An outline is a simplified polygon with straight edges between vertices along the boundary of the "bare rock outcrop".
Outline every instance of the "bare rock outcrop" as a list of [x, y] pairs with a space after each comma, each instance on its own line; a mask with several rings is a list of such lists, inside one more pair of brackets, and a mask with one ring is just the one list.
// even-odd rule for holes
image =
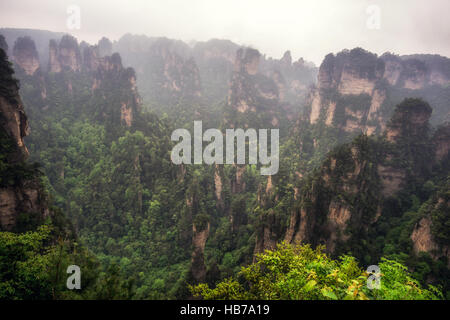
[[[231, 112], [235, 112], [242, 114], [255, 115], [252, 117], [241, 117], [249, 119], [244, 123], [239, 123], [241, 126], [257, 128], [265, 128], [272, 126], [272, 122], [278, 125], [280, 118], [279, 91], [277, 85], [273, 79], [261, 73], [260, 66], [261, 55], [258, 50], [250, 48], [241, 48], [236, 53], [235, 62], [233, 68], [233, 74], [230, 82], [228, 98], [228, 103]], [[229, 117], [224, 120], [235, 126], [239, 121], [238, 117]]]
[[[0, 150], [1, 155], [0, 160], [0, 173], [2, 177], [0, 181], [0, 230], [13, 230], [17, 222], [19, 214], [36, 214], [42, 219], [46, 217], [49, 213], [46, 197], [37, 174], [25, 162], [28, 152], [23, 140], [28, 133], [28, 121], [23, 109], [23, 104], [18, 92], [18, 86], [17, 82], [13, 77], [13, 71], [7, 59], [4, 51], [0, 48], [0, 74], [2, 75], [0, 81], [0, 137], [1, 141]], [[23, 174], [27, 171], [27, 175]]]
[[410, 237], [413, 244], [413, 249], [416, 255], [422, 252], [428, 252], [433, 259], [437, 259], [441, 257], [446, 257], [447, 259], [448, 266], [450, 266], [450, 247], [447, 245], [442, 246], [437, 243], [432, 233], [432, 220], [428, 215], [419, 220], [416, 225], [415, 225]]
[[436, 161], [441, 161], [445, 159], [445, 158], [449, 156], [450, 146], [450, 123], [448, 123], [438, 128], [438, 129], [435, 133], [433, 139], [435, 146], [435, 153]]
[[[152, 81], [151, 85], [153, 90], [162, 90], [168, 94], [170, 99], [182, 96], [195, 97], [200, 97], [202, 93], [199, 70], [195, 61], [192, 57], [185, 57], [175, 50], [171, 41], [167, 39], [158, 39], [150, 46], [149, 53], [151, 64], [151, 69], [147, 71], [151, 73]], [[161, 92], [155, 92], [155, 94], [161, 94]]]
[[31, 38], [27, 37], [19, 37], [16, 41], [14, 45], [13, 52], [13, 60], [18, 66], [24, 70], [25, 74], [29, 75], [33, 75], [40, 67], [39, 57], [34, 42]]
[[61, 38], [62, 39], [58, 42], [54, 40], [50, 40], [49, 47], [49, 71], [56, 73], [60, 72], [63, 70], [69, 70], [75, 72], [81, 71], [82, 62], [81, 53], [77, 40], [72, 36], [66, 35]]
[[[330, 153], [318, 171], [305, 181], [305, 185], [300, 195], [297, 194], [298, 204], [292, 211], [284, 239], [288, 242], [303, 241], [315, 245], [324, 243], [330, 252], [334, 252], [339, 244], [341, 249], [352, 240], [349, 230], [358, 234], [358, 239], [362, 239], [369, 229], [383, 214], [387, 214], [389, 203], [403, 190], [407, 190], [408, 186], [407, 181], [426, 180], [432, 166], [443, 160], [448, 154], [450, 140], [446, 126], [439, 129], [433, 137], [429, 137], [429, 121], [432, 109], [427, 103], [419, 99], [406, 99], [397, 106], [393, 116], [387, 124], [384, 138], [377, 139], [362, 135], [349, 144], [338, 147]], [[431, 251], [433, 247], [425, 222], [417, 227], [412, 236], [416, 242], [416, 250]], [[328, 79], [325, 86], [334, 81]]]
[[0, 49], [0, 64], [0, 72], [2, 75], [0, 86], [0, 126], [7, 136], [13, 141], [14, 145], [10, 156], [13, 156], [8, 160], [15, 161], [23, 161], [28, 155], [28, 151], [24, 143], [24, 138], [29, 132], [29, 126], [27, 117], [25, 114], [22, 101], [19, 95], [19, 89], [17, 80], [13, 76], [13, 71], [9, 63], [3, 50]]
[[210, 225], [208, 222], [207, 225], [200, 229], [194, 223], [193, 228], [193, 236], [192, 241], [193, 249], [191, 261], [191, 272], [194, 280], [199, 281], [204, 281], [205, 279], [207, 270], [204, 261], [204, 251], [207, 239], [209, 235]]
[[84, 48], [84, 68], [86, 72], [90, 72], [93, 78], [91, 90], [94, 95], [109, 87], [121, 88], [129, 91], [125, 94], [121, 95], [119, 100], [108, 102], [114, 105], [114, 110], [108, 112], [120, 112], [120, 118], [121, 124], [129, 127], [133, 124], [136, 115], [141, 109], [142, 105], [142, 101], [137, 89], [135, 71], [131, 68], [124, 68], [119, 54], [115, 53], [110, 56], [99, 57], [97, 46]]
[[[383, 132], [390, 115], [390, 110], [394, 106], [389, 100], [395, 90], [399, 98], [415, 95], [411, 92], [421, 92], [432, 86], [445, 88], [450, 82], [450, 74], [446, 71], [450, 65], [450, 60], [441, 56], [419, 55], [402, 57], [388, 53], [379, 57], [374, 54], [359, 48], [351, 50], [345, 50], [335, 55], [331, 54], [327, 55], [320, 67], [317, 86], [310, 92], [307, 105], [306, 117], [311, 125], [323, 121], [325, 125], [329, 127], [334, 126], [348, 133], [362, 133], [371, 134]], [[444, 106], [435, 106], [441, 110]]]

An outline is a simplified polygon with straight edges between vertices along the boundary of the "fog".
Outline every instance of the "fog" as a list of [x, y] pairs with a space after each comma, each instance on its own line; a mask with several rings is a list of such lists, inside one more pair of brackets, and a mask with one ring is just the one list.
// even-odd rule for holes
[[[436, 53], [450, 57], [450, 21], [448, 17], [450, 6], [450, 0], [432, 0], [428, 1], [412, 0], [338, 0], [312, 0], [308, 1], [282, 0], [273, 1], [261, 0], [166, 0], [162, 1], [136, 0], [127, 1], [105, 0], [38, 0], [1, 0], [0, 5], [0, 27], [30, 28], [71, 33], [79, 39], [94, 43], [103, 36], [116, 40], [126, 33], [160, 36], [183, 40], [187, 42], [208, 40], [212, 38], [229, 39], [239, 44], [251, 46], [270, 56], [278, 58], [287, 50], [291, 50], [294, 59], [302, 57], [319, 65], [326, 53], [359, 46], [379, 54], [388, 51], [400, 54], [421, 53]], [[66, 12], [71, 4], [80, 7], [80, 29], [68, 29], [67, 22], [70, 15]]]

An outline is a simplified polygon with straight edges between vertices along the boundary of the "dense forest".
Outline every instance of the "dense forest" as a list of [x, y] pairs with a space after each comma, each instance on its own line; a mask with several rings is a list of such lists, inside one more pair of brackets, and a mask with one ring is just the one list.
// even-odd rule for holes
[[[421, 55], [407, 56], [377, 55], [359, 48], [328, 55], [319, 69], [302, 59], [293, 62], [288, 50], [281, 59], [266, 58], [255, 49], [243, 47], [226, 40], [199, 42], [193, 47], [176, 40], [128, 35], [113, 43], [105, 37], [93, 46], [68, 35], [5, 29], [0, 39], [0, 139], [0, 195], [3, 202], [12, 193], [24, 203], [31, 192], [37, 192], [39, 207], [30, 199], [30, 208], [17, 207], [11, 219], [1, 207], [0, 244], [0, 299], [360, 299], [450, 299], [449, 244], [450, 163], [449, 150], [450, 59], [439, 56]], [[269, 177], [260, 174], [260, 164], [175, 165], [171, 161], [171, 133], [178, 128], [192, 129], [194, 120], [202, 120], [204, 128], [280, 128], [279, 172]], [[82, 290], [66, 289], [67, 266], [78, 265], [82, 270]], [[381, 268], [381, 289], [370, 290], [366, 284], [370, 264]], [[20, 127], [19, 143], [12, 131], [15, 107], [31, 128]], [[440, 79], [434, 76], [437, 70], [444, 70]]]

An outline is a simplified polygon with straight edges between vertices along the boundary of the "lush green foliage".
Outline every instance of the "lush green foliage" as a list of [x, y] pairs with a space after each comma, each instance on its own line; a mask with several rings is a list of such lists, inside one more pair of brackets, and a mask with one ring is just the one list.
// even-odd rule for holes
[[[23, 299], [39, 300], [44, 299], [126, 299], [131, 298], [133, 292], [132, 281], [123, 281], [116, 265], [103, 272], [100, 270], [98, 260], [84, 248], [71, 241], [61, 239], [54, 241], [51, 233], [53, 228], [49, 225], [42, 225], [36, 231], [16, 234], [8, 232], [0, 232], [0, 299], [16, 300]], [[68, 290], [66, 286], [67, 275], [66, 271], [68, 266], [74, 264], [80, 266], [82, 273], [82, 283], [81, 290]]]
[[[448, 214], [439, 199], [448, 199], [448, 187], [443, 178], [448, 176], [448, 161], [431, 168], [429, 160], [433, 152], [427, 128], [416, 135], [411, 127], [396, 144], [386, 141], [384, 137], [372, 138], [362, 135], [352, 140], [359, 132], [347, 133], [338, 127], [355, 118], [346, 116], [346, 107], [355, 112], [367, 109], [371, 101], [368, 95], [339, 95], [334, 89], [324, 93], [324, 105], [331, 100], [337, 101], [334, 126], [325, 126], [326, 108], [321, 111], [318, 124], [287, 119], [282, 109], [271, 110], [273, 99], [258, 94], [258, 88], [274, 94], [278, 91], [273, 81], [261, 75], [244, 75], [245, 93], [253, 96], [261, 112], [240, 114], [217, 96], [227, 91], [219, 87], [206, 98], [214, 101], [211, 107], [190, 96], [159, 89], [163, 84], [164, 62], [158, 54], [144, 64], [146, 106], [162, 116], [140, 111], [137, 95], [129, 80], [135, 75], [132, 69], [110, 70], [104, 73], [90, 71], [50, 73], [41, 72], [29, 77], [19, 69], [23, 101], [33, 129], [26, 141], [32, 160], [42, 164], [43, 180], [52, 201], [60, 210], [53, 209], [52, 229], [33, 220], [33, 216], [19, 215], [16, 233], [1, 233], [1, 278], [7, 280], [0, 291], [4, 298], [42, 299], [113, 298], [159, 299], [192, 297], [187, 285], [207, 281], [192, 290], [205, 298], [260, 299], [421, 299], [442, 298], [435, 288], [423, 289], [425, 283], [436, 281], [448, 292], [448, 268], [444, 258], [437, 260], [428, 255], [417, 256], [412, 248], [411, 233], [418, 220], [429, 215], [434, 222], [432, 232], [440, 245], [448, 245]], [[170, 162], [170, 132], [181, 127], [191, 129], [193, 120], [203, 120], [204, 127], [244, 127], [265, 128], [277, 116], [282, 127], [279, 173], [269, 179], [260, 175], [258, 165], [176, 166]], [[337, 240], [333, 249], [335, 261], [319, 248], [282, 246], [278, 250], [264, 253], [252, 264], [253, 255], [259, 248], [284, 240], [293, 213], [306, 210], [315, 221], [309, 241], [313, 247], [330, 238], [328, 210], [331, 203], [348, 206], [351, 216], [349, 227], [342, 231], [347, 241]], [[16, 178], [38, 177], [38, 169], [24, 162], [11, 168], [3, 156], [12, 148], [6, 136], [1, 135], [0, 186], [17, 186]], [[378, 170], [379, 165], [405, 171], [406, 182], [401, 192], [386, 199], [379, 194], [382, 187]], [[87, 281], [81, 292], [68, 292], [64, 286], [64, 271], [68, 264], [80, 264]], [[357, 72], [372, 79], [380, 67], [376, 58], [359, 48], [348, 53], [357, 61]], [[383, 274], [381, 290], [371, 291], [365, 287], [366, 276], [356, 261], [362, 265], [379, 264]], [[168, 71], [177, 83], [189, 86], [195, 75], [180, 55], [173, 55], [186, 77], [172, 68]], [[71, 220], [79, 236], [57, 238], [68, 228], [62, 212]], [[132, 107], [131, 125], [124, 123], [121, 112], [123, 102]], [[192, 240], [207, 237], [204, 249]], [[345, 62], [344, 54], [329, 58]], [[110, 44], [103, 40], [104, 51], [109, 51]], [[110, 60], [118, 63], [120, 58], [116, 53]], [[228, 66], [214, 66], [226, 73]], [[67, 46], [74, 46], [73, 40], [66, 38]], [[378, 216], [378, 208], [381, 204], [385, 210]], [[11, 271], [4, 266], [15, 265]]]
[[359, 267], [357, 261], [352, 256], [342, 256], [338, 260], [334, 260], [324, 253], [321, 247], [313, 249], [308, 245], [290, 245], [283, 243], [278, 245], [276, 250], [266, 250], [263, 254], [259, 254], [256, 262], [242, 269], [236, 278], [229, 278], [217, 284], [213, 290], [206, 284], [201, 284], [190, 288], [194, 295], [207, 299], [233, 299], [242, 300], [246, 299], [295, 300], [366, 300], [370, 299], [379, 300], [407, 300], [438, 299], [442, 298], [442, 294], [435, 288], [431, 286], [426, 290], [409, 274], [406, 267], [396, 261], [383, 259], [379, 266], [381, 270], [380, 277], [380, 288], [368, 289], [367, 284], [368, 274]]

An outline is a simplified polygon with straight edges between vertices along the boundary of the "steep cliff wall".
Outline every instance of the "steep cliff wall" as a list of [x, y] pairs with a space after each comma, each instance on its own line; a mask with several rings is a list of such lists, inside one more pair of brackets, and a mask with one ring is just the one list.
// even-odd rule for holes
[[448, 124], [442, 126], [438, 128], [434, 135], [433, 140], [435, 144], [435, 152], [436, 160], [439, 161], [443, 161], [448, 156], [450, 149], [450, 123], [446, 123]]
[[[133, 68], [124, 68], [119, 54], [115, 53], [111, 56], [99, 57], [93, 54], [96, 49], [88, 48], [85, 56], [90, 58], [87, 61], [91, 62], [86, 66], [93, 78], [91, 90], [94, 96], [102, 97], [103, 103], [96, 107], [104, 110], [104, 118], [118, 118], [113, 115], [120, 113], [120, 123], [126, 126], [130, 127], [134, 121], [136, 116], [140, 111], [142, 106], [142, 102], [136, 86], [136, 76]], [[115, 98], [108, 94], [104, 93], [112, 88], [121, 94]]]
[[195, 281], [204, 281], [206, 276], [206, 267], [204, 261], [204, 251], [210, 228], [209, 222], [206, 226], [203, 226], [203, 229], [198, 230], [198, 226], [193, 225], [193, 236], [192, 241], [193, 249], [191, 261], [191, 272], [193, 277]]
[[[414, 185], [419, 185], [432, 176], [432, 167], [438, 164], [438, 175], [447, 174], [439, 171], [444, 169], [448, 173], [448, 167], [441, 161], [448, 156], [448, 137], [444, 129], [439, 130], [433, 137], [429, 138], [429, 120], [432, 109], [427, 103], [416, 99], [407, 99], [396, 107], [393, 117], [388, 123], [383, 138], [372, 138], [362, 135], [349, 144], [337, 148], [330, 153], [318, 171], [306, 180], [301, 192], [298, 206], [294, 208], [284, 239], [289, 242], [302, 241], [316, 245], [324, 243], [330, 252], [341, 252], [348, 250], [358, 253], [358, 241], [370, 241], [371, 230], [377, 230], [379, 220], [389, 221], [393, 208], [398, 208], [391, 199], [398, 199], [400, 193], [409, 194], [416, 192]], [[437, 248], [429, 231], [431, 223], [424, 218], [416, 227], [412, 237], [416, 251], [431, 251]], [[436, 258], [442, 255], [442, 253], [433, 253]], [[362, 250], [359, 254], [364, 254]]]
[[18, 82], [13, 76], [13, 71], [10, 63], [7, 59], [6, 55], [3, 50], [0, 50], [1, 58], [1, 86], [0, 90], [1, 114], [1, 121], [2, 129], [8, 137], [12, 138], [13, 146], [9, 155], [14, 155], [11, 161], [20, 161], [24, 160], [28, 154], [28, 152], [23, 139], [29, 132], [28, 120], [24, 112], [22, 101], [19, 95], [18, 89]]
[[236, 57], [233, 67], [233, 74], [229, 84], [228, 107], [228, 113], [225, 117], [225, 122], [236, 127], [264, 128], [273, 127], [278, 127], [281, 119], [279, 93], [278, 88], [274, 80], [261, 73], [260, 68], [260, 64], [261, 54], [257, 50], [249, 48], [244, 49], [240, 48], [236, 53]]
[[435, 260], [440, 259], [447, 260], [447, 267], [450, 267], [450, 236], [448, 228], [448, 221], [450, 209], [450, 197], [448, 193], [449, 183], [447, 182], [442, 188], [433, 194], [423, 208], [421, 217], [414, 225], [410, 238], [412, 242], [414, 254], [418, 255], [423, 252], [428, 253]]
[[233, 72], [233, 68], [236, 52], [239, 48], [238, 45], [228, 40], [213, 39], [206, 42], [198, 42], [192, 49], [192, 55], [198, 67], [202, 86], [202, 96], [210, 103], [217, 103], [217, 101], [221, 101], [227, 96], [229, 81]]
[[[450, 82], [450, 74], [445, 71], [450, 65], [450, 60], [442, 57], [426, 58], [422, 56], [412, 57], [401, 57], [387, 53], [380, 57], [362, 49], [358, 48], [349, 51], [345, 50], [336, 55], [328, 54], [320, 67], [317, 86], [311, 91], [306, 116], [310, 124], [323, 123], [329, 127], [335, 127], [347, 133], [358, 133], [363, 132], [369, 134], [379, 133], [383, 131], [386, 123], [391, 115], [394, 105], [407, 96], [421, 96], [432, 88], [446, 94], [446, 88]], [[433, 104], [437, 110], [447, 113], [446, 108], [440, 101]], [[444, 119], [436, 119], [437, 122]]]
[[69, 70], [77, 72], [81, 70], [81, 53], [77, 41], [74, 37], [69, 35], [64, 35], [59, 42], [54, 41], [56, 40], [51, 40], [49, 46], [49, 72], [59, 72], [62, 70]]
[[28, 152], [23, 140], [28, 133], [28, 121], [23, 109], [22, 101], [19, 95], [17, 82], [13, 77], [13, 71], [4, 51], [0, 49], [0, 158], [0, 230], [14, 230], [20, 215], [32, 215], [39, 219], [45, 218], [49, 213], [46, 197], [42, 186], [39, 179], [39, 174], [34, 167], [25, 162]]
[[[127, 64], [132, 66], [137, 70], [138, 78], [138, 85], [143, 96], [148, 101], [160, 105], [171, 106], [179, 102], [180, 99], [186, 99], [196, 101], [202, 96], [202, 85], [197, 64], [193, 58], [189, 48], [185, 44], [178, 41], [163, 38], [153, 39], [146, 39], [144, 46], [135, 49], [133, 52], [120, 48], [119, 52], [125, 51]], [[136, 39], [130, 39], [131, 43], [136, 47]]]
[[[39, 68], [39, 62], [33, 40], [26, 37], [17, 39], [14, 51], [14, 58], [17, 68], [17, 76], [25, 86], [22, 92], [25, 102], [29, 108], [31, 116], [37, 119], [42, 117], [44, 113], [63, 108], [65, 113], [72, 108], [76, 108], [79, 114], [86, 112], [98, 114], [97, 119], [103, 121], [110, 121], [130, 127], [134, 121], [137, 111], [141, 109], [142, 101], [137, 91], [136, 76], [133, 69], [123, 67], [120, 55], [116, 53], [109, 56], [100, 54], [99, 45], [91, 46], [85, 43], [79, 45], [74, 37], [66, 35], [59, 41], [51, 40], [49, 44], [49, 63], [47, 72]], [[80, 109], [79, 103], [75, 107], [74, 102], [81, 97], [86, 97], [87, 90], [86, 86], [90, 86], [90, 99], [92, 104], [92, 108]], [[116, 93], [113, 99], [112, 91]]]
[[14, 45], [13, 52], [13, 60], [18, 66], [18, 67], [22, 68], [27, 75], [33, 75], [40, 66], [39, 58], [38, 53], [36, 49], [34, 41], [28, 37], [21, 37], [16, 40]]

